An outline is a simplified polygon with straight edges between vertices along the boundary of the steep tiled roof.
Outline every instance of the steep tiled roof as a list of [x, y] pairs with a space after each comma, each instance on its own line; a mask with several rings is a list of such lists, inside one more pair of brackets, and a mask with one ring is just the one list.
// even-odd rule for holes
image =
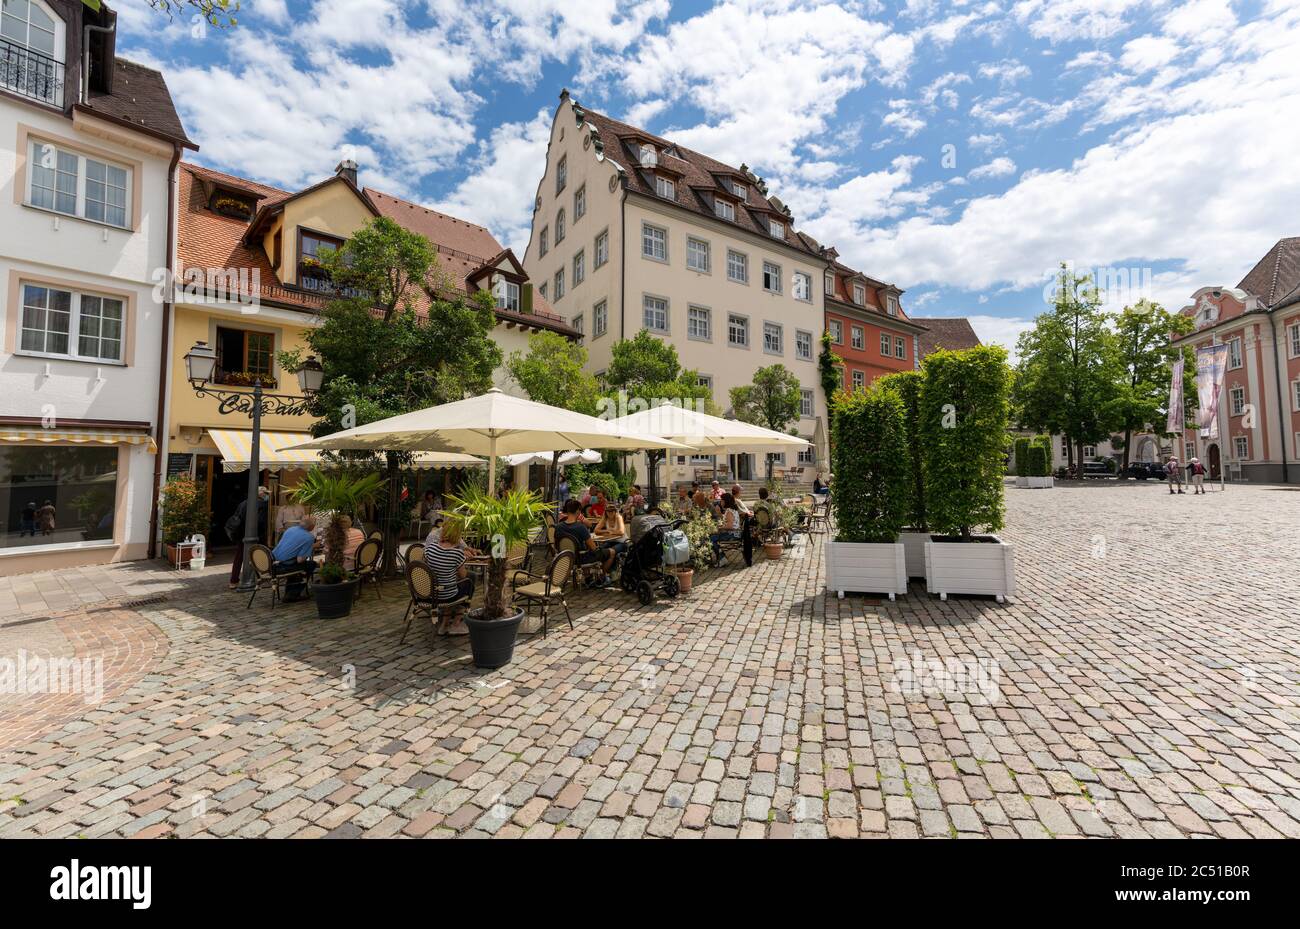
[[1262, 306], [1269, 307], [1291, 294], [1300, 284], [1300, 237], [1292, 237], [1279, 240], [1240, 282], [1237, 287], [1258, 298]]
[[191, 148], [197, 148], [188, 138], [174, 105], [163, 75], [158, 71], [120, 57], [115, 59], [111, 95], [93, 92], [84, 104], [85, 108], [112, 119], [132, 125], [186, 145]]
[[421, 234], [438, 247], [440, 265], [458, 289], [467, 292], [466, 278], [493, 257], [501, 254], [505, 250], [491, 233], [485, 228], [367, 187], [366, 193], [381, 213], [408, 230]]
[[970, 324], [968, 319], [963, 317], [951, 318], [932, 317], [926, 318], [912, 317], [912, 322], [925, 326], [928, 331], [921, 334], [919, 338], [922, 358], [940, 349], [961, 350], [977, 347], [982, 344]]
[[[666, 172], [677, 175], [676, 202], [680, 207], [717, 220], [708, 192], [729, 193], [719, 185], [718, 175], [744, 178], [746, 193], [742, 206], [737, 207], [735, 223], [750, 232], [770, 238], [767, 217], [778, 218], [787, 225], [786, 246], [818, 258], [822, 257], [813, 240], [794, 231], [792, 221], [784, 215], [780, 202], [761, 193], [752, 174], [728, 165], [630, 125], [583, 107], [575, 102], [584, 119], [597, 130], [605, 157], [622, 167], [630, 190], [652, 197], [657, 197], [652, 173], [642, 168], [627, 143], [642, 139], [655, 145], [660, 151], [660, 164]], [[663, 154], [665, 149], [676, 154]]]

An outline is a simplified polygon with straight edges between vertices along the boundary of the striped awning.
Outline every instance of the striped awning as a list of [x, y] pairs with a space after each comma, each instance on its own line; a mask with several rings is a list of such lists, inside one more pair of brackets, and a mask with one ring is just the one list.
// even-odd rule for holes
[[152, 436], [145, 432], [130, 432], [103, 430], [71, 429], [40, 429], [0, 427], [0, 442], [18, 444], [37, 442], [52, 444], [72, 443], [77, 444], [122, 445], [145, 446], [151, 454], [156, 454], [157, 448]]
[[[260, 435], [259, 466], [268, 470], [301, 469], [328, 463], [323, 462], [318, 451], [306, 449], [291, 449], [290, 447], [310, 440], [310, 434], [271, 432], [263, 430]], [[207, 429], [208, 433], [217, 447], [223, 459], [223, 470], [228, 473], [248, 470], [251, 445], [251, 430]], [[483, 460], [470, 455], [428, 452], [415, 454], [414, 468], [421, 469], [478, 467], [486, 464]]]

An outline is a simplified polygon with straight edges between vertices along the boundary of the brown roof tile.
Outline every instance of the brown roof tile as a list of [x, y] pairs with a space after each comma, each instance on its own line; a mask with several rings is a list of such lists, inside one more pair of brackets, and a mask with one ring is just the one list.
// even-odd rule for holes
[[83, 105], [88, 109], [114, 120], [130, 124], [152, 133], [181, 143], [191, 148], [198, 148], [188, 137], [177, 113], [163, 75], [158, 71], [119, 57], [114, 62], [111, 95], [93, 92]]
[[968, 319], [963, 317], [950, 318], [932, 317], [927, 318], [913, 317], [912, 322], [924, 326], [928, 331], [920, 335], [919, 339], [922, 359], [938, 349], [961, 350], [977, 347], [982, 344], [970, 324]]
[[1279, 240], [1239, 283], [1237, 287], [1258, 298], [1262, 306], [1269, 307], [1280, 302], [1300, 285], [1300, 237], [1292, 237]]

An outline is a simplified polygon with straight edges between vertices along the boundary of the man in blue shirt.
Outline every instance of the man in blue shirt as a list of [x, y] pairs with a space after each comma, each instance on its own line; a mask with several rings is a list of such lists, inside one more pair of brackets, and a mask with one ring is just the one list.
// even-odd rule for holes
[[273, 573], [280, 574], [298, 571], [305, 571], [310, 579], [316, 568], [316, 563], [312, 558], [315, 541], [314, 533], [315, 519], [309, 515], [303, 517], [298, 524], [287, 529], [272, 552], [274, 562]]

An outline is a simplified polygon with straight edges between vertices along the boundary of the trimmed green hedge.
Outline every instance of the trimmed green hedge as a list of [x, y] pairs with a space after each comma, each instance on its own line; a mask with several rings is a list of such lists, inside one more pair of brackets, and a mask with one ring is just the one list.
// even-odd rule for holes
[[899, 395], [904, 407], [904, 427], [909, 475], [907, 490], [907, 521], [905, 526], [922, 531], [927, 529], [926, 481], [924, 460], [920, 430], [920, 398], [925, 376], [919, 371], [900, 371], [881, 377], [876, 383], [885, 389], [893, 390]]
[[1045, 450], [1041, 445], [1035, 444], [1028, 447], [1027, 452], [1027, 471], [1029, 476], [1041, 477], [1046, 476], [1048, 468], [1048, 462]]
[[1015, 439], [1014, 448], [1014, 454], [1016, 474], [1017, 477], [1027, 477], [1034, 473], [1030, 469], [1029, 456], [1030, 440], [1024, 437]]
[[1051, 472], [1052, 452], [1052, 438], [1050, 435], [1042, 434], [1034, 437], [1031, 441], [1031, 446], [1036, 445], [1042, 449], [1043, 455], [1041, 469], [1029, 473], [1034, 476], [1043, 477], [1050, 476]]
[[928, 356], [923, 363], [924, 382], [920, 400], [921, 431], [927, 479], [927, 507], [930, 527], [933, 532], [968, 537], [978, 531], [996, 532], [1004, 526], [1003, 465], [1009, 414], [1009, 396], [1012, 376], [1005, 349], [997, 346], [983, 346], [959, 352], [940, 350]]
[[831, 411], [836, 439], [833, 454], [834, 491], [833, 498], [838, 529], [838, 541], [853, 543], [893, 543], [908, 520], [909, 476], [904, 404], [898, 391], [874, 384], [870, 389], [835, 395]]

